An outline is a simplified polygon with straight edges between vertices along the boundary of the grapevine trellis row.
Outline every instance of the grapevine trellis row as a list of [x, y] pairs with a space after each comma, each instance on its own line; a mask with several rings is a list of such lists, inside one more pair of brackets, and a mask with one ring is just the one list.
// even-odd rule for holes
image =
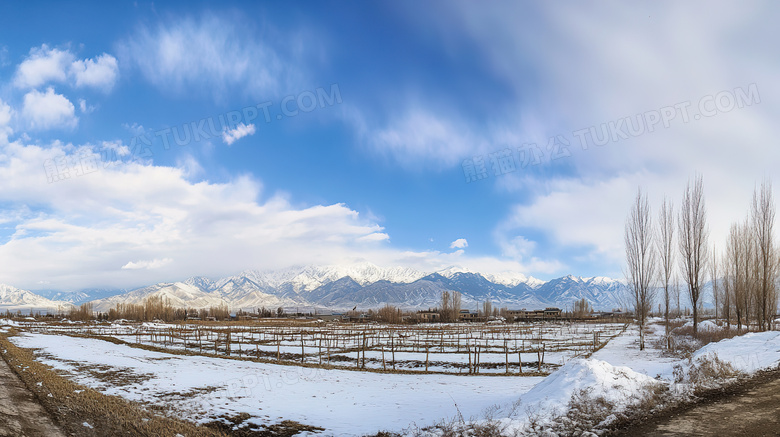
[[606, 323], [550, 322], [533, 324], [512, 324], [493, 326], [480, 324], [422, 325], [417, 326], [321, 324], [301, 325], [217, 325], [136, 323], [104, 325], [30, 324], [24, 328], [36, 332], [114, 338], [129, 343], [173, 351], [295, 364], [388, 371], [452, 373], [457, 374], [537, 374], [549, 372], [568, 359], [591, 354], [624, 328], [622, 324]]

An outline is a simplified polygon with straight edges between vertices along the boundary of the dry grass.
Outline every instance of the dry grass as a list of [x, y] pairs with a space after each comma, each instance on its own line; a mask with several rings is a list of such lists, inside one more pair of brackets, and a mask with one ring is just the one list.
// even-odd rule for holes
[[687, 369], [680, 365], [676, 365], [674, 369], [675, 382], [691, 384], [696, 394], [721, 386], [728, 382], [745, 376], [743, 373], [735, 369], [730, 363], [720, 360], [718, 356], [707, 356], [694, 360], [690, 360]]
[[655, 345], [661, 349], [666, 349], [669, 354], [673, 356], [688, 358], [697, 350], [710, 343], [732, 338], [746, 333], [746, 331], [734, 329], [704, 330], [700, 330], [694, 335], [692, 326], [680, 326], [671, 330], [670, 349], [666, 348], [666, 339], [663, 338]]

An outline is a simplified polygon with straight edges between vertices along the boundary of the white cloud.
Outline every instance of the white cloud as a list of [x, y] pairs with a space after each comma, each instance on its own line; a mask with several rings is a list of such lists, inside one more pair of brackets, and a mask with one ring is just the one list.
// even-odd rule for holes
[[508, 239], [503, 239], [499, 242], [502, 248], [502, 254], [511, 258], [521, 260], [532, 255], [536, 247], [536, 242], [529, 240], [523, 236], [515, 236], [514, 238]]
[[4, 46], [0, 47], [0, 67], [4, 67], [8, 65], [10, 65], [10, 63], [8, 60], [8, 50], [7, 46]]
[[135, 262], [129, 262], [120, 268], [123, 270], [128, 270], [151, 269], [158, 269], [167, 265], [171, 263], [173, 260], [169, 258], [162, 258], [164, 259], [142, 260]]
[[70, 73], [75, 77], [75, 87], [81, 87], [88, 86], [98, 88], [107, 92], [112, 89], [117, 79], [119, 68], [116, 58], [108, 54], [104, 53], [94, 59], [87, 59], [74, 61], [70, 67]]
[[[17, 206], [1, 215], [6, 227], [14, 229], [10, 239], [0, 245], [0, 282], [33, 288], [39, 280], [51, 282], [50, 288], [77, 288], [95, 286], [131, 287], [201, 275], [215, 277], [230, 275], [249, 268], [284, 268], [292, 265], [349, 263], [368, 260], [382, 266], [406, 266], [431, 271], [457, 264], [484, 272], [523, 271], [534, 265], [487, 257], [467, 257], [461, 249], [452, 253], [407, 251], [389, 246], [390, 237], [379, 224], [342, 204], [297, 206], [281, 195], [263, 196], [261, 183], [246, 175], [221, 183], [189, 180], [188, 170], [131, 163], [99, 169], [82, 175], [69, 163], [69, 178], [49, 184], [44, 162], [66, 155], [72, 157], [89, 157], [93, 149], [56, 142], [46, 146], [23, 145], [16, 140], [0, 150], [0, 179], [15, 181], [13, 185], [0, 183], [0, 203]], [[100, 146], [120, 149], [126, 146], [116, 143], [104, 143]]]
[[463, 249], [467, 247], [468, 247], [468, 243], [466, 239], [462, 238], [458, 239], [457, 239], [451, 243], [449, 247], [452, 249]]
[[80, 112], [86, 114], [92, 113], [96, 109], [95, 106], [89, 105], [87, 104], [86, 100], [82, 99], [78, 99], [79, 108]]
[[240, 123], [233, 129], [226, 129], [222, 134], [222, 138], [224, 143], [228, 145], [232, 145], [237, 140], [247, 136], [254, 135], [256, 131], [255, 125], [253, 124], [245, 125], [244, 123]]
[[[770, 97], [779, 93], [780, 61], [772, 55], [776, 50], [771, 42], [780, 37], [766, 4], [743, 7], [736, 4], [708, 12], [707, 19], [699, 19], [706, 4], [698, 2], [676, 4], [671, 8], [649, 2], [638, 8], [620, 5], [547, 4], [541, 7], [504, 3], [487, 7], [462, 0], [447, 12], [433, 14], [422, 23], [419, 14], [408, 13], [409, 20], [437, 32], [454, 56], [477, 56], [487, 83], [504, 85], [505, 100], [495, 102], [490, 124], [466, 123], [458, 116], [434, 110], [434, 99], [422, 100], [417, 112], [436, 114], [434, 125], [443, 126], [468, 142], [451, 141], [459, 156], [453, 160], [435, 136], [420, 134], [420, 145], [397, 134], [398, 141], [383, 141], [385, 150], [397, 149], [417, 159], [455, 168], [462, 159], [481, 154], [489, 164], [488, 153], [526, 142], [536, 142], [543, 148], [548, 137], [562, 134], [571, 141], [571, 157], [552, 162], [546, 149], [544, 164], [495, 178], [488, 180], [519, 199], [509, 215], [496, 226], [497, 242], [506, 256], [513, 256], [527, 264], [541, 253], [564, 266], [582, 261], [579, 267], [603, 268], [619, 274], [623, 258], [622, 233], [626, 212], [639, 184], [650, 193], [655, 206], [665, 193], [677, 202], [688, 178], [695, 172], [703, 173], [714, 243], [723, 244], [729, 221], [742, 219], [754, 183], [780, 166], [780, 149], [773, 147], [780, 132], [776, 122], [780, 109]], [[669, 127], [583, 150], [572, 132], [660, 108], [690, 101], [689, 122], [678, 113]], [[741, 87], [746, 90], [751, 83], [757, 84], [762, 102], [707, 118], [695, 119], [700, 98]], [[388, 122], [387, 132], [416, 132], [413, 123]], [[546, 240], [536, 245], [528, 236], [539, 232]]]
[[205, 170], [193, 156], [189, 154], [185, 154], [184, 156], [177, 158], [176, 163], [176, 167], [182, 170], [182, 175], [188, 179], [193, 179], [200, 176], [205, 173]]
[[8, 137], [14, 132], [10, 126], [10, 123], [13, 112], [9, 105], [0, 100], [0, 145], [4, 144], [8, 141]]
[[14, 85], [19, 88], [37, 88], [50, 82], [67, 83], [76, 87], [95, 87], [107, 92], [112, 89], [117, 79], [119, 70], [116, 58], [109, 54], [104, 53], [93, 59], [77, 60], [75, 55], [68, 49], [63, 50], [49, 47], [44, 43], [41, 47], [31, 49], [30, 54], [17, 68], [14, 78]]
[[264, 35], [258, 37], [250, 26], [244, 26], [241, 17], [233, 15], [212, 15], [203, 15], [200, 19], [187, 18], [173, 22], [162, 22], [154, 28], [142, 27], [129, 38], [119, 44], [121, 61], [138, 68], [143, 76], [154, 85], [167, 91], [181, 92], [197, 88], [200, 93], [205, 85], [219, 98], [229, 89], [236, 89], [259, 97], [278, 92], [299, 80], [300, 74], [293, 66], [294, 62], [282, 54], [286, 43], [290, 42], [289, 53], [298, 52], [301, 47], [294, 32], [289, 30], [283, 39], [276, 39], [273, 45], [265, 43], [271, 38], [269, 25], [263, 29]]
[[377, 128], [367, 128], [363, 122], [352, 121], [361, 126], [362, 134], [366, 140], [377, 152], [390, 155], [404, 166], [419, 167], [421, 162], [427, 162], [436, 167], [448, 167], [461, 162], [467, 156], [485, 145], [486, 141], [475, 136], [468, 128], [466, 123], [420, 108], [409, 108], [398, 118], [389, 121], [386, 126]]
[[29, 57], [24, 60], [18, 67], [14, 79], [14, 84], [20, 88], [34, 88], [45, 84], [49, 82], [64, 82], [67, 77], [67, 69], [74, 58], [73, 54], [68, 50], [62, 50], [54, 48], [50, 49], [45, 43], [39, 48], [35, 48], [31, 49]]
[[376, 232], [360, 237], [357, 241], [367, 242], [388, 241], [390, 238], [387, 233]]
[[53, 88], [50, 87], [44, 92], [33, 90], [25, 94], [24, 99], [22, 114], [32, 129], [72, 128], [76, 126], [79, 118], [75, 116], [75, 107], [65, 96], [55, 93]]

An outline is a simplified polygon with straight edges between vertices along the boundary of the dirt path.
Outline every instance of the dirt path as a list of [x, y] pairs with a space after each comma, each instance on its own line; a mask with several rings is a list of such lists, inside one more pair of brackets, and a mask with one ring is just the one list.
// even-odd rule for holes
[[10, 368], [4, 360], [0, 357], [0, 436], [27, 437], [66, 437], [53, 422], [45, 411]]
[[724, 395], [713, 397], [686, 410], [651, 418], [639, 426], [626, 430], [620, 435], [644, 436], [780, 436], [780, 371], [774, 371], [763, 375]]

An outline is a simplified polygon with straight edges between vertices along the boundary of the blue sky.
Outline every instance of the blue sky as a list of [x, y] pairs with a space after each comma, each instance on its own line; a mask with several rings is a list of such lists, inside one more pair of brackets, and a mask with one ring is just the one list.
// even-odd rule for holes
[[383, 266], [408, 266], [431, 271], [454, 265], [490, 273], [511, 271], [546, 279], [563, 274], [621, 277], [623, 221], [638, 186], [642, 185], [657, 206], [665, 195], [677, 202], [689, 176], [703, 174], [714, 244], [722, 240], [731, 221], [742, 219], [755, 183], [777, 168], [777, 54], [776, 7], [770, 3], [721, 3], [621, 3], [425, 2], [285, 2], [164, 3], [3, 4], [0, 8], [0, 191], [0, 281], [28, 288], [130, 287], [196, 275], [221, 276], [247, 269], [368, 261]]

